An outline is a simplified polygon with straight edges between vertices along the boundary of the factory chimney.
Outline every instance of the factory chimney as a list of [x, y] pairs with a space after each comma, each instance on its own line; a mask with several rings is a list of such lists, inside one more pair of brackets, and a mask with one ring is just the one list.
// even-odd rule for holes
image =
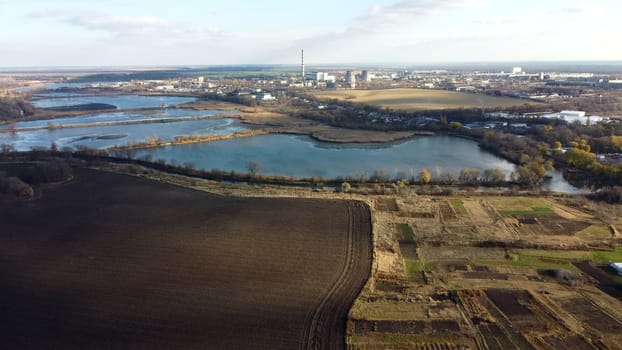
[[304, 55], [304, 49], [302, 49], [301, 52], [301, 77], [303, 85], [304, 85], [305, 81], [305, 72]]

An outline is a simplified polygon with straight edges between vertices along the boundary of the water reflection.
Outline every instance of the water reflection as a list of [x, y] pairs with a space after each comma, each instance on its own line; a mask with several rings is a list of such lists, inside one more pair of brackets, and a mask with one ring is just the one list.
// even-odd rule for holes
[[72, 128], [49, 130], [39, 130], [10, 133], [0, 133], [0, 144], [12, 144], [19, 151], [26, 151], [36, 147], [49, 148], [53, 141], [60, 148], [67, 146], [72, 147], [80, 145], [100, 149], [124, 145], [130, 142], [141, 142], [150, 137], [156, 137], [166, 140], [172, 140], [175, 136], [188, 135], [213, 135], [228, 134], [248, 129], [236, 119], [224, 118], [226, 119], [215, 119], [195, 120], [171, 123], [158, 123], [102, 126], [83, 128]]
[[476, 167], [482, 169], [498, 167], [508, 176], [514, 169], [514, 165], [507, 161], [482, 150], [472, 141], [445, 136], [431, 137], [422, 137], [389, 144], [336, 144], [317, 142], [306, 136], [276, 135], [265, 135], [249, 138], [232, 139], [200, 144], [174, 146], [141, 151], [141, 155], [149, 154], [155, 159], [175, 160], [180, 163], [192, 160], [199, 168], [230, 170], [244, 172], [249, 161], [260, 162], [263, 174], [274, 174], [300, 177], [319, 176], [332, 178], [365, 175], [370, 176], [377, 171], [392, 177], [402, 174], [409, 176], [417, 175], [423, 168], [428, 168], [435, 173], [444, 174], [450, 171], [457, 175], [463, 167]]
[[[236, 110], [228, 111], [204, 110], [199, 111], [186, 109], [174, 109], [165, 109], [151, 110], [132, 112], [116, 112], [88, 114], [77, 116], [60, 118], [56, 118], [51, 120], [40, 120], [17, 122], [14, 127], [19, 128], [46, 127], [51, 123], [60, 126], [98, 123], [119, 122], [142, 121], [170, 119], [177, 118], [186, 118], [236, 114], [240, 112]], [[0, 125], [0, 129], [7, 129], [9, 125]]]

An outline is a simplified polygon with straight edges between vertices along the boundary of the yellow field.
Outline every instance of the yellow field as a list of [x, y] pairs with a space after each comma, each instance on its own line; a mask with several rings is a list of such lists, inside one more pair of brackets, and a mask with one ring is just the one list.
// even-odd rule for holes
[[322, 91], [314, 92], [311, 94], [320, 99], [336, 99], [368, 104], [398, 110], [414, 111], [423, 110], [432, 110], [466, 108], [493, 108], [498, 107], [503, 108], [528, 104], [538, 104], [533, 102], [515, 98], [489, 96], [482, 94], [464, 93], [452, 91], [420, 89], [399, 88], [399, 89], [365, 90], [344, 90]]

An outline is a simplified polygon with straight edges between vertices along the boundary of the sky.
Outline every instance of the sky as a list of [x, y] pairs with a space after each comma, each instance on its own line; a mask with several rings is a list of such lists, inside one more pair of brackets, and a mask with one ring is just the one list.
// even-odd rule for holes
[[151, 66], [251, 64], [297, 64], [300, 60], [300, 50], [304, 48], [306, 64], [389, 63], [421, 64], [438, 63], [558, 61], [574, 60], [622, 60], [622, 47], [619, 43], [622, 24], [618, 17], [622, 10], [622, 0], [575, 1], [571, 0], [322, 0], [305, 1], [285, 0], [221, 0], [0, 0], [0, 67]]

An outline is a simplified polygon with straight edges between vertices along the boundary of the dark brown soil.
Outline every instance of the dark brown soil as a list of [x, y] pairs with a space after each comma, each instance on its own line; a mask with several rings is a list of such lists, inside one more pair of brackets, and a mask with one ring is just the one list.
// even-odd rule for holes
[[511, 316], [531, 316], [532, 312], [524, 305], [528, 305], [532, 301], [532, 297], [525, 291], [521, 290], [499, 289], [489, 289], [485, 292], [488, 296], [505, 315]]
[[[467, 312], [475, 323], [477, 328], [484, 339], [489, 349], [497, 349], [501, 350], [514, 349], [535, 349], [525, 338], [519, 331], [518, 323], [523, 323], [525, 317], [534, 320], [530, 311], [522, 305], [519, 304], [519, 300], [523, 302], [531, 297], [527, 292], [501, 289], [490, 289], [484, 292], [480, 290], [464, 290], [458, 292], [459, 297]], [[504, 309], [509, 310], [511, 317], [503, 312]]]
[[620, 334], [622, 331], [622, 325], [617, 321], [605, 313], [591, 302], [586, 299], [581, 297], [577, 297], [568, 300], [562, 303], [563, 308], [565, 309], [576, 318], [584, 322], [588, 326], [593, 328], [602, 333], [609, 334]]
[[614, 280], [601, 268], [596, 267], [591, 265], [589, 261], [574, 262], [573, 264], [583, 272], [598, 281], [598, 286], [601, 290], [610, 295], [614, 297], [622, 300], [622, 285]]
[[544, 338], [548, 346], [549, 346], [553, 349], [561, 349], [584, 350], [591, 350], [596, 349], [583, 339], [577, 335], [572, 335], [565, 338], [556, 338], [548, 336]]
[[128, 176], [76, 168], [73, 180], [63, 184], [44, 187], [41, 196], [31, 201], [0, 197], [0, 339], [2, 349], [305, 349], [314, 346], [324, 349], [345, 348], [344, 332], [348, 310], [368, 277], [371, 260], [371, 229], [369, 209], [359, 202], [294, 199], [255, 199], [222, 197]]
[[470, 279], [475, 279], [508, 280], [509, 278], [509, 274], [491, 272], [489, 271], [470, 271], [472, 272], [467, 272], [463, 273], [463, 277]]
[[573, 235], [582, 230], [590, 226], [590, 222], [576, 221], [572, 221], [555, 214], [543, 215], [539, 216], [527, 215], [515, 215], [516, 219], [521, 223], [521, 229], [527, 232], [531, 231], [532, 233], [550, 235]]

